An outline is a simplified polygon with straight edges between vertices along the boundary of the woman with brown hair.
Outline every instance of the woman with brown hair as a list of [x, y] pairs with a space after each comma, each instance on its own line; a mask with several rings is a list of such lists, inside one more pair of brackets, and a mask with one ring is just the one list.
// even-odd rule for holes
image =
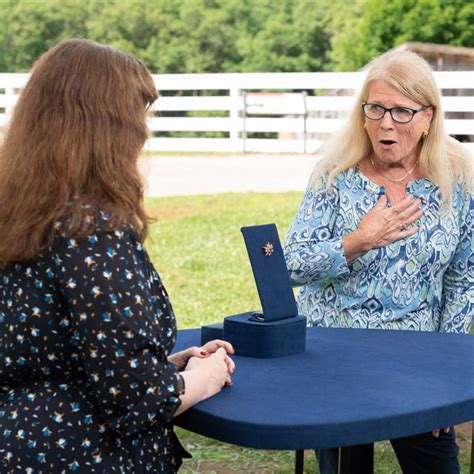
[[78, 38], [61, 42], [39, 58], [20, 97], [0, 151], [0, 275], [2, 282], [0, 297], [0, 445], [2, 472], [176, 472], [184, 452], [172, 431], [172, 418], [192, 405], [219, 392], [228, 383], [235, 366], [227, 354], [234, 351], [229, 344], [219, 340], [169, 356], [176, 337], [175, 319], [166, 292], [142, 245], [147, 233], [147, 217], [142, 205], [143, 187], [136, 163], [147, 136], [146, 109], [158, 97], [151, 75], [140, 60], [106, 46]]

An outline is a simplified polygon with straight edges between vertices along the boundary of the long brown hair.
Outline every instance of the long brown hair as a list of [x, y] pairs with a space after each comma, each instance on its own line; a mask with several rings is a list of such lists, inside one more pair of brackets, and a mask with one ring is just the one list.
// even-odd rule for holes
[[148, 136], [145, 108], [156, 100], [157, 94], [152, 77], [143, 63], [134, 57], [109, 47], [83, 39], [69, 39], [61, 42], [42, 55], [34, 65], [30, 79], [21, 94], [8, 127], [0, 153], [0, 265], [28, 260], [38, 255], [53, 239], [55, 222], [67, 215], [67, 225], [64, 231], [68, 237], [86, 236], [91, 230], [90, 209], [98, 209], [110, 214], [110, 227], [127, 224], [133, 226], [143, 241], [147, 232], [147, 217], [143, 207], [143, 183], [138, 168], [138, 156]]

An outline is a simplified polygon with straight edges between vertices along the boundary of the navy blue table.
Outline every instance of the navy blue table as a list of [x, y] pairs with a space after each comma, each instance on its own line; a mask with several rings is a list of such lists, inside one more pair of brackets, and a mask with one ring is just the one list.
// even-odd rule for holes
[[[271, 359], [260, 359], [234, 356], [237, 370], [233, 377], [233, 386], [223, 389], [217, 396], [200, 403], [176, 418], [176, 425], [204, 436], [239, 445], [255, 448], [300, 451], [307, 449], [355, 445], [407, 436], [474, 420], [474, 336], [408, 331], [308, 328], [306, 350], [303, 354]], [[177, 350], [193, 345], [200, 345], [200, 329], [178, 331]]]

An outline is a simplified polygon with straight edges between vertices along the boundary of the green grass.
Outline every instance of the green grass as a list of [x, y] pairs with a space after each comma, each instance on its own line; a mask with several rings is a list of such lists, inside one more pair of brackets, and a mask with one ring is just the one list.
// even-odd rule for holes
[[265, 194], [221, 194], [212, 196], [164, 198], [149, 200], [147, 208], [152, 215], [157, 217], [157, 223], [153, 225], [147, 247], [171, 297], [179, 328], [199, 327], [203, 324], [222, 321], [223, 316], [260, 308], [258, 297], [240, 228], [243, 226], [275, 222], [280, 230], [280, 238], [283, 239], [301, 197], [299, 193]]
[[[221, 322], [224, 316], [261, 308], [240, 228], [249, 225], [276, 223], [282, 241], [293, 218], [303, 193], [290, 192], [278, 194], [224, 194], [204, 196], [185, 196], [147, 200], [147, 210], [157, 220], [152, 226], [146, 246], [170, 296], [180, 329], [195, 327], [214, 322]], [[234, 473], [292, 473], [294, 468], [294, 453], [287, 451], [273, 451], [246, 449], [203, 437], [178, 428], [177, 432], [183, 444], [193, 455], [193, 460], [185, 460], [180, 472], [187, 473], [229, 474]], [[396, 474], [400, 471], [389, 442], [376, 443], [375, 462], [377, 474]], [[459, 432], [462, 449], [460, 459], [463, 473], [468, 473], [470, 450], [470, 436]], [[305, 458], [305, 472], [318, 473], [313, 452], [307, 451]]]

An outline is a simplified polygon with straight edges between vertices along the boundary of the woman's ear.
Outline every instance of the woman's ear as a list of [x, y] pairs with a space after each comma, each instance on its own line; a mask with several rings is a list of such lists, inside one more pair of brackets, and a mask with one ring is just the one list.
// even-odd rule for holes
[[426, 129], [429, 129], [431, 125], [432, 120], [433, 120], [434, 113], [434, 109], [431, 105], [429, 108], [425, 110], [424, 114], [425, 126]]

